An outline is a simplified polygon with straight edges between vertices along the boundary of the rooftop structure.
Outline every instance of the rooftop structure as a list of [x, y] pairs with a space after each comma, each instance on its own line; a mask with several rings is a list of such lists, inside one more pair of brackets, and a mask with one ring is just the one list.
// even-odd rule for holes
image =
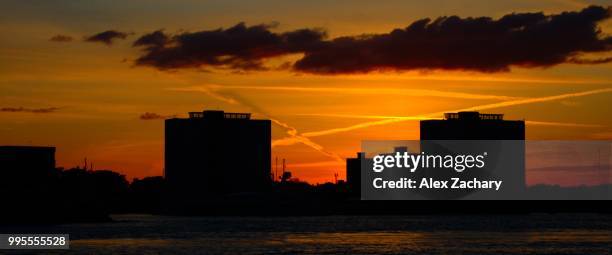
[[444, 113], [444, 120], [424, 120], [420, 122], [420, 139], [423, 140], [525, 140], [525, 125], [523, 120], [504, 120], [504, 114], [487, 114], [476, 112], [458, 112], [456, 113]]
[[459, 112], [455, 113], [445, 113], [444, 116], [446, 120], [503, 120], [503, 114], [485, 114], [477, 112]]
[[236, 119], [249, 120], [252, 114], [248, 113], [233, 113], [216, 110], [206, 110], [202, 112], [189, 112], [189, 118], [195, 119], [199, 118], [214, 119]]

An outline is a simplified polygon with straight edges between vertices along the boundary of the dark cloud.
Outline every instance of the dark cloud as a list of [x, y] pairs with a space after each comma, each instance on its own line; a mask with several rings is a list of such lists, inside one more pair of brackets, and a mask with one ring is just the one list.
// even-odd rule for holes
[[112, 30], [108, 30], [97, 34], [85, 37], [84, 40], [88, 42], [98, 42], [103, 43], [107, 45], [111, 45], [116, 39], [125, 39], [129, 35], [128, 33]]
[[139, 119], [144, 120], [156, 120], [174, 118], [178, 116], [176, 115], [162, 115], [155, 113], [149, 112], [145, 112], [139, 116]]
[[50, 38], [49, 40], [55, 42], [69, 42], [73, 41], [73, 37], [65, 35], [58, 34]]
[[[326, 43], [322, 49], [306, 52], [304, 57], [295, 63], [294, 68], [303, 72], [329, 74], [342, 73], [360, 73], [378, 70], [433, 70], [437, 69], [448, 70], [464, 70], [484, 72], [508, 71], [512, 66], [527, 67], [546, 67], [568, 62], [579, 63], [574, 57], [583, 53], [608, 51], [612, 49], [612, 40], [608, 37], [604, 37], [597, 27], [597, 23], [610, 17], [610, 8], [590, 7], [578, 12], [566, 12], [556, 15], [545, 15], [541, 13], [513, 13], [496, 20], [487, 17], [473, 18], [460, 18], [456, 16], [442, 17], [432, 21], [428, 19], [419, 20], [402, 29], [396, 29], [387, 34], [380, 34], [363, 37], [342, 37]], [[606, 62], [600, 59], [589, 63]]]
[[603, 34], [597, 24], [611, 17], [611, 7], [592, 6], [582, 10], [550, 15], [539, 13], [512, 13], [497, 19], [487, 17], [463, 18], [452, 16], [418, 20], [404, 28], [396, 29], [388, 33], [342, 37], [326, 40], [326, 33], [318, 29], [304, 29], [281, 33], [272, 32], [267, 25], [246, 26], [242, 23], [230, 28], [195, 32], [185, 32], [174, 35], [167, 34], [160, 30], [143, 36], [133, 43], [137, 47], [142, 47], [143, 53], [136, 61], [136, 65], [149, 66], [164, 70], [188, 68], [228, 68], [236, 71], [268, 69], [263, 64], [266, 59], [300, 52], [304, 56], [292, 65], [292, 69], [298, 72], [325, 74], [364, 73], [373, 71], [440, 70], [463, 70], [483, 72], [509, 71], [511, 67], [547, 67], [563, 63], [594, 64], [611, 62], [611, 58], [593, 59], [580, 58], [586, 53], [605, 52], [612, 50], [612, 37]]
[[163, 30], [159, 30], [142, 36], [136, 40], [133, 44], [134, 47], [140, 46], [151, 47], [162, 47], [168, 43], [170, 39], [166, 34], [164, 34]]
[[51, 113], [55, 112], [61, 108], [56, 107], [42, 108], [34, 108], [14, 107], [2, 107], [4, 108], [0, 108], [0, 112], [20, 112], [39, 113]]
[[314, 44], [319, 44], [326, 35], [324, 31], [313, 29], [302, 29], [284, 33], [275, 33], [270, 31], [270, 25], [264, 25], [246, 26], [243, 22], [227, 29], [220, 29], [195, 32], [186, 32], [175, 35], [169, 35], [160, 30], [144, 35], [134, 42], [134, 46], [144, 47], [144, 54], [136, 60], [136, 65], [151, 66], [161, 69], [195, 68], [211, 66], [239, 70], [261, 70], [265, 69], [262, 61], [269, 58], [300, 52], [313, 48]]

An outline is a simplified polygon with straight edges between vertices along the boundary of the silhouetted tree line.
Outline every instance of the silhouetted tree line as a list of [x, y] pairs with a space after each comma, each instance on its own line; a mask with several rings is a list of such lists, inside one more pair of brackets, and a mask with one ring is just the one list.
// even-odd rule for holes
[[[123, 174], [109, 170], [92, 170], [85, 167], [76, 167], [68, 169], [59, 168], [45, 171], [37, 169], [20, 169], [16, 171], [6, 171], [0, 181], [0, 193], [4, 199], [1, 223], [41, 223], [56, 222], [105, 221], [110, 220], [109, 214], [134, 213], [190, 213], [174, 209], [173, 202], [184, 203], [185, 199], [182, 195], [168, 192], [164, 178], [160, 176], [147, 177], [140, 179], [136, 178], [129, 182]], [[279, 182], [275, 182], [270, 191], [263, 194], [227, 194], [212, 198], [199, 197], [197, 204], [209, 204], [221, 201], [231, 201], [238, 209], [252, 202], [255, 209], [264, 200], [269, 200], [274, 204], [292, 206], [308, 201], [315, 205], [323, 206], [346, 198], [347, 188], [344, 182], [313, 185], [294, 178]], [[202, 207], [203, 211], [209, 211], [210, 207]], [[279, 204], [274, 201], [284, 201]]]
[[71, 203], [93, 208], [108, 213], [153, 213], [160, 208], [164, 187], [164, 180], [161, 176], [147, 177], [140, 179], [135, 178], [131, 183], [127, 181], [125, 175], [109, 170], [88, 170], [80, 168], [73, 168], [65, 170], [59, 169], [59, 191], [67, 201]]
[[69, 169], [58, 168], [52, 171], [6, 171], [0, 181], [0, 193], [4, 199], [2, 214], [2, 222], [8, 223], [31, 222], [31, 223], [65, 221], [73, 222], [78, 221], [102, 221], [109, 220], [109, 214], [118, 213], [154, 213], [160, 208], [164, 185], [163, 177], [148, 177], [141, 179], [134, 179], [131, 183], [126, 180], [125, 175], [109, 170], [90, 170], [79, 167]]
[[[347, 184], [343, 182], [312, 185], [294, 178], [273, 183], [268, 192], [237, 193], [219, 194], [212, 196], [196, 196], [196, 200], [190, 200], [182, 194], [176, 194], [169, 190], [163, 177], [157, 176], [127, 181], [125, 175], [109, 170], [89, 170], [85, 168], [76, 167], [69, 169], [58, 168], [51, 171], [37, 171], [40, 169], [28, 169], [20, 171], [11, 171], [5, 168], [1, 173], [0, 183], [1, 211], [0, 224], [27, 224], [110, 220], [109, 214], [128, 213], [234, 215], [287, 215], [302, 214], [306, 215], [327, 214], [391, 213], [381, 204], [385, 201], [361, 201], [351, 193]], [[532, 199], [551, 199], [551, 194], [562, 194], [562, 199], [609, 199], [610, 185], [568, 188], [548, 185], [538, 185], [528, 189]], [[418, 209], [409, 203], [394, 203], [398, 213], [411, 213]], [[595, 203], [584, 204], [574, 210], [602, 211]], [[554, 207], [553, 209], [569, 209], [564, 207]]]

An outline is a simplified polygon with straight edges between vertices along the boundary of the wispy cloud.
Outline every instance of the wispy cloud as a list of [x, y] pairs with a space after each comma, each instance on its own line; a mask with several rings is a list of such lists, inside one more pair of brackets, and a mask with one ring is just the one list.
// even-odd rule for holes
[[605, 178], [609, 176], [607, 175], [612, 173], [611, 170], [610, 165], [607, 165], [605, 161], [603, 165], [577, 165], [571, 166], [564, 165], [534, 168], [528, 168], [527, 171], [534, 172], [550, 172], [556, 175], [572, 173], [589, 174], [595, 174], [599, 175]]
[[4, 108], [0, 108], [0, 112], [19, 112], [38, 113], [51, 113], [55, 112], [61, 108], [57, 107], [39, 108], [34, 108], [16, 107], [2, 107]]
[[287, 164], [288, 167], [293, 168], [309, 168], [328, 167], [333, 167], [342, 166], [346, 163], [345, 162], [333, 161], [321, 161], [317, 162], [297, 163], [293, 163]]
[[188, 91], [194, 91], [207, 92], [211, 90], [219, 91], [220, 90], [249, 90], [272, 91], [312, 92], [319, 93], [357, 94], [364, 95], [386, 95], [409, 96], [432, 97], [457, 98], [462, 99], [483, 99], [504, 100], [517, 99], [517, 97], [472, 93], [457, 92], [421, 89], [395, 88], [382, 87], [370, 88], [338, 87], [310, 87], [288, 86], [226, 86], [212, 84], [206, 85], [183, 88], [177, 88], [173, 90]]
[[215, 99], [229, 104], [236, 105], [240, 104], [239, 102], [232, 98], [215, 92], [215, 90], [205, 86], [192, 86], [194, 87], [180, 88], [169, 88], [167, 89], [172, 91], [189, 92], [200, 92], [205, 94]]
[[593, 139], [610, 140], [612, 140], [612, 130], [609, 130], [605, 131], [593, 133], [589, 136]]
[[144, 120], [161, 120], [165, 119], [174, 118], [178, 116], [176, 115], [163, 115], [155, 113], [149, 112], [145, 112], [139, 116], [139, 119]]
[[69, 42], [73, 41], [73, 37], [67, 35], [63, 35], [59, 34], [50, 38], [49, 40], [53, 42]]
[[106, 30], [108, 31], [101, 32], [93, 35], [87, 36], [83, 39], [87, 42], [97, 42], [102, 43], [111, 46], [115, 40], [120, 39], [126, 39], [129, 34], [129, 33], [113, 30]]

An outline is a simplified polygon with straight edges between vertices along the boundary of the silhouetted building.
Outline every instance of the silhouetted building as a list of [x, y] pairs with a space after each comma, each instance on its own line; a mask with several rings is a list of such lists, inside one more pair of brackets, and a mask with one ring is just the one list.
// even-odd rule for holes
[[[513, 145], [512, 152], [522, 156], [517, 157], [517, 160], [523, 160], [516, 163], [523, 166], [512, 173], [512, 178], [506, 178], [504, 183], [507, 187], [511, 187], [518, 191], [524, 191], [525, 187], [525, 171], [524, 163], [525, 147], [524, 143], [525, 137], [525, 122], [522, 120], [504, 120], [503, 114], [485, 114], [477, 112], [460, 112], [456, 113], [444, 113], [444, 120], [424, 120], [420, 122], [420, 128], [421, 150], [426, 151], [430, 153], [440, 149], [436, 142], [427, 142], [427, 140], [521, 140]], [[476, 153], [482, 151], [481, 144], [475, 141], [474, 142], [464, 141], [461, 147], [463, 153]], [[489, 147], [494, 143], [489, 143]]]
[[358, 152], [356, 158], [346, 158], [346, 170], [347, 186], [349, 191], [352, 195], [359, 196], [361, 188], [361, 168], [362, 164], [365, 159], [365, 152]]
[[206, 110], [202, 112], [189, 112], [189, 118], [173, 118], [165, 121], [165, 176], [168, 186], [171, 191], [197, 196], [203, 194], [260, 191], [266, 189], [271, 183], [270, 167], [271, 163], [271, 120], [252, 120], [249, 113], [228, 113], [221, 111]]
[[[0, 195], [2, 198], [2, 207], [0, 214], [0, 222], [5, 221], [19, 221], [36, 214], [40, 214], [44, 210], [50, 210], [51, 201], [55, 201], [58, 199], [48, 199], [44, 196], [51, 198], [57, 197], [52, 192], [54, 189], [58, 175], [55, 169], [55, 147], [15, 146], [0, 146]], [[38, 218], [32, 218], [32, 222]]]
[[525, 140], [525, 126], [524, 121], [516, 120], [503, 120], [503, 114], [484, 114], [477, 112], [460, 112], [456, 113], [445, 113], [445, 120], [424, 120], [420, 121], [420, 139], [423, 140]]
[[292, 177], [292, 173], [289, 171], [284, 171], [281, 176], [281, 182], [284, 182], [282, 183], [289, 181]]
[[24, 187], [27, 186], [34, 186], [45, 184], [50, 176], [54, 173], [55, 167], [55, 147], [16, 146], [0, 146], [0, 178], [3, 185], [18, 186]]
[[55, 147], [22, 146], [0, 146], [0, 167], [7, 170], [12, 169], [13, 171], [24, 170], [31, 170], [35, 169], [41, 171], [51, 170], [55, 168]]

